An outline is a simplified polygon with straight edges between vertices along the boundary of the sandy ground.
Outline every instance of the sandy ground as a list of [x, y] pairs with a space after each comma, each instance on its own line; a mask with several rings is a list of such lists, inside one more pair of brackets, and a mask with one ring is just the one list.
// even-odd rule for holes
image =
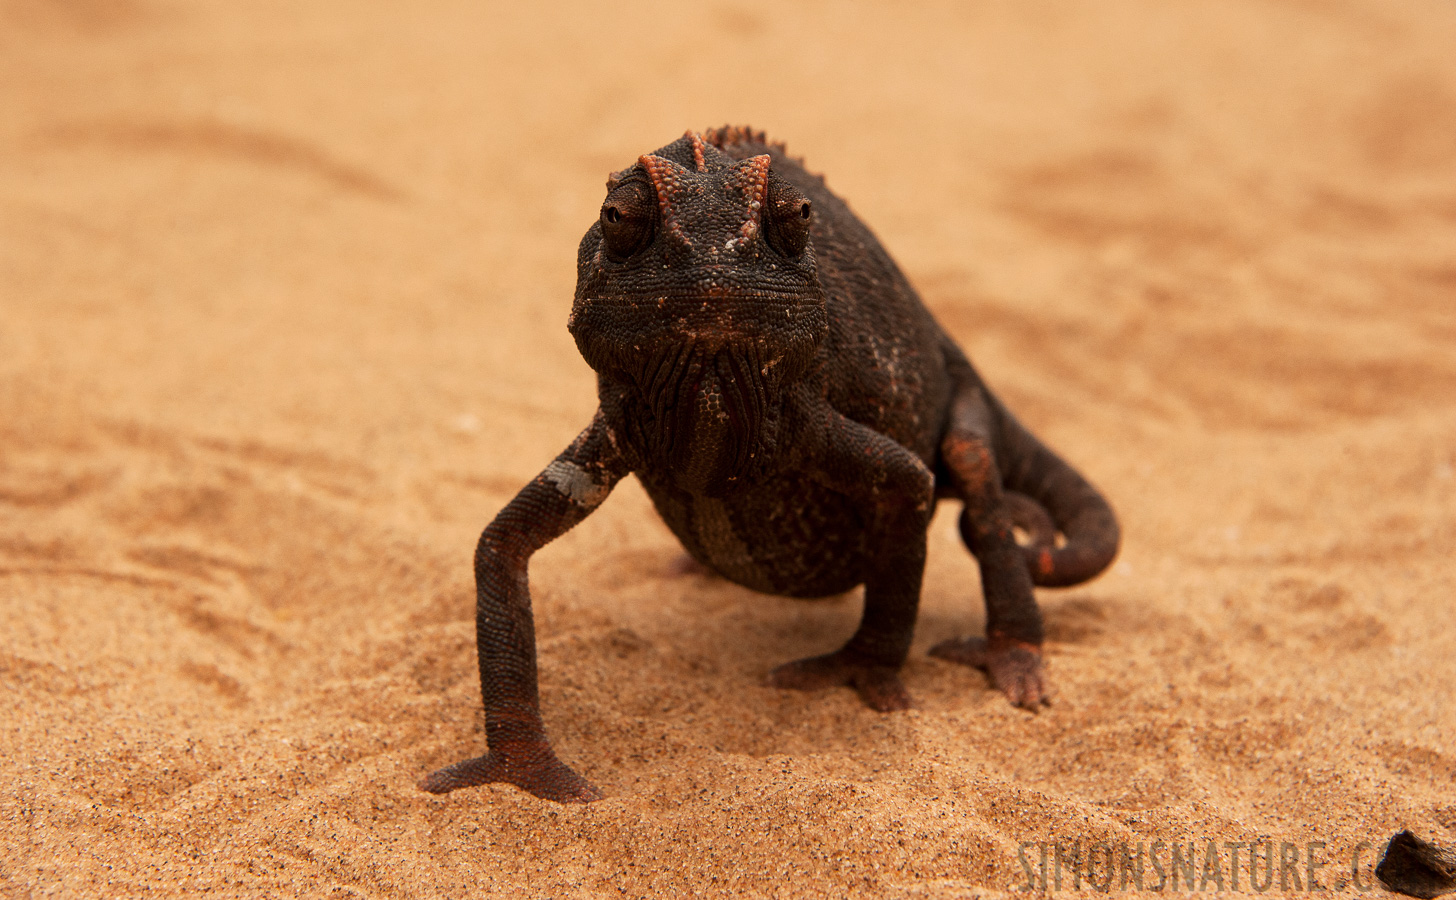
[[[1199, 886], [1213, 892], [1206, 845], [1228, 891], [1235, 843], [1287, 844], [1303, 888], [1312, 841], [1322, 888], [1368, 886], [1373, 850], [1398, 829], [1456, 844], [1456, 556], [1456, 7], [1449, 2], [943, 3], [904, 9], [823, 3], [531, 9], [521, 4], [115, 0], [2, 0], [0, 31], [0, 896], [596, 896], [971, 897], [1042, 886], [1041, 851], [1071, 889], [1073, 842], [1105, 872], [1099, 845], [1196, 850]], [[772, 665], [838, 645], [857, 621], [857, 595], [812, 604], [767, 597], [678, 567], [682, 554], [635, 482], [534, 562], [544, 710], [558, 751], [609, 796], [591, 807], [557, 807], [501, 785], [433, 797], [414, 787], [425, 771], [482, 751], [469, 563], [478, 529], [590, 419], [595, 383], [565, 330], [578, 237], [595, 216], [606, 174], [695, 127], [747, 122], [786, 142], [862, 213], [1009, 405], [1107, 491], [1126, 525], [1121, 560], [1091, 585], [1042, 593], [1056, 705], [1037, 717], [1011, 709], [979, 673], [926, 657], [929, 644], [983, 628], [975, 566], [953, 537], [954, 508], [935, 519], [918, 639], [905, 673], [917, 710], [878, 716], [844, 690], [804, 696], [761, 686]]]

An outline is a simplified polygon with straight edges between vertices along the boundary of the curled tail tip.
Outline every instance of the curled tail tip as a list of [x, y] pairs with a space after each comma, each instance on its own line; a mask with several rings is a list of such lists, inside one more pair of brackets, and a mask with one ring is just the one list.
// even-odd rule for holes
[[1088, 581], [1104, 572], [1116, 558], [1120, 545], [1120, 533], [1115, 520], [1109, 520], [1098, 528], [1069, 535], [1067, 544], [1061, 547], [1033, 546], [1024, 549], [1034, 585], [1047, 587], [1068, 587]]

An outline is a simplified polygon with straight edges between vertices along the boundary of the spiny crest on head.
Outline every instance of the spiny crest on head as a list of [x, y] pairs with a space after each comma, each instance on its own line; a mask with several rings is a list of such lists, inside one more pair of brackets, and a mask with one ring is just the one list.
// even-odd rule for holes
[[[721, 127], [707, 129], [704, 134], [707, 140], [715, 146], [721, 148], [732, 145], [748, 144], [769, 145], [765, 132], [746, 126], [725, 125]], [[782, 150], [782, 144], [777, 144], [776, 148]]]
[[704, 153], [707, 148], [699, 135], [689, 132], [685, 137], [689, 142], [697, 169], [693, 171], [678, 163], [658, 155], [644, 155], [638, 159], [655, 189], [661, 218], [669, 233], [684, 244], [691, 244], [682, 227], [679, 212], [703, 196], [707, 186], [716, 182], [726, 188], [730, 198], [736, 200], [744, 219], [739, 232], [744, 240], [753, 237], [759, 231], [759, 222], [766, 199], [771, 158], [763, 154], [733, 163], [727, 167], [709, 171]]
[[741, 192], [749, 208], [749, 214], [741, 228], [741, 235], [745, 240], [757, 233], [762, 209], [766, 199], [768, 176], [771, 159], [767, 154], [761, 154], [735, 164], [730, 170], [726, 180], [730, 187]]
[[724, 125], [720, 127], [704, 129], [701, 136], [708, 145], [731, 157], [740, 158], [767, 151], [790, 161], [805, 169], [805, 174], [823, 184], [823, 176], [807, 171], [807, 163], [803, 158], [789, 153], [787, 147], [783, 142], [771, 140], [764, 131], [745, 126]]
[[766, 154], [761, 154], [736, 163], [730, 169], [725, 180], [730, 187], [740, 192], [752, 210], [760, 209], [765, 199], [771, 158]]
[[745, 150], [763, 148], [780, 153], [786, 157], [794, 160], [802, 165], [804, 160], [789, 155], [786, 145], [782, 142], [770, 140], [765, 132], [748, 126], [738, 126], [727, 125], [719, 127], [706, 129], [702, 134], [705, 141], [713, 147], [726, 151], [732, 148], [741, 148]]
[[638, 160], [646, 171], [656, 191], [661, 218], [669, 233], [680, 243], [690, 245], [690, 241], [682, 228], [675, 211], [687, 201], [688, 195], [700, 193], [700, 186], [694, 183], [689, 170], [675, 162], [655, 155], [644, 155]]
[[701, 135], [690, 130], [684, 133], [684, 137], [689, 140], [693, 153], [696, 171], [701, 172], [706, 171], [706, 166], [704, 156], [705, 145]]

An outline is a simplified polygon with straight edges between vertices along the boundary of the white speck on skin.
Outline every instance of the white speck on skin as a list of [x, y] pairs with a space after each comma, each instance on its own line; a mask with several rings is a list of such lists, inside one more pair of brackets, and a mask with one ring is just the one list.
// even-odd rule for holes
[[608, 489], [594, 481], [589, 473], [581, 467], [568, 461], [555, 460], [546, 467], [542, 475], [562, 494], [583, 507], [593, 508], [599, 505], [607, 497]]

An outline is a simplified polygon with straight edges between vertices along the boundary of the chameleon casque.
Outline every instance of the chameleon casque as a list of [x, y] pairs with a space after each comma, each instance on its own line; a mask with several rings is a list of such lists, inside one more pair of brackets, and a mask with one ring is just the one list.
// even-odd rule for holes
[[848, 685], [875, 711], [904, 710], [912, 702], [898, 675], [911, 644], [926, 554], [927, 530], [937, 498], [961, 500], [960, 534], [980, 566], [988, 635], [941, 643], [932, 654], [984, 669], [1014, 705], [1034, 710], [1048, 700], [1040, 653], [1044, 632], [1032, 585], [1073, 585], [1101, 572], [1116, 554], [1120, 531], [1108, 503], [1086, 480], [1034, 438], [993, 396], [869, 230], [827, 186], [759, 132], [730, 127], [685, 135], [609, 178], [600, 216], [580, 242], [577, 287], [568, 328], [598, 380], [600, 406], [590, 425], [501, 511], [483, 532], [475, 554], [478, 650], [488, 753], [429, 774], [420, 787], [438, 793], [483, 783], [508, 782], [551, 801], [590, 801], [602, 794], [554, 755], [539, 710], [535, 639], [527, 573], [530, 555], [589, 515], [627, 473], [635, 473], [666, 523], [694, 559], [716, 573], [756, 591], [801, 597], [834, 595], [864, 584], [863, 620], [842, 649], [780, 666], [769, 679], [777, 687], [803, 690]]

